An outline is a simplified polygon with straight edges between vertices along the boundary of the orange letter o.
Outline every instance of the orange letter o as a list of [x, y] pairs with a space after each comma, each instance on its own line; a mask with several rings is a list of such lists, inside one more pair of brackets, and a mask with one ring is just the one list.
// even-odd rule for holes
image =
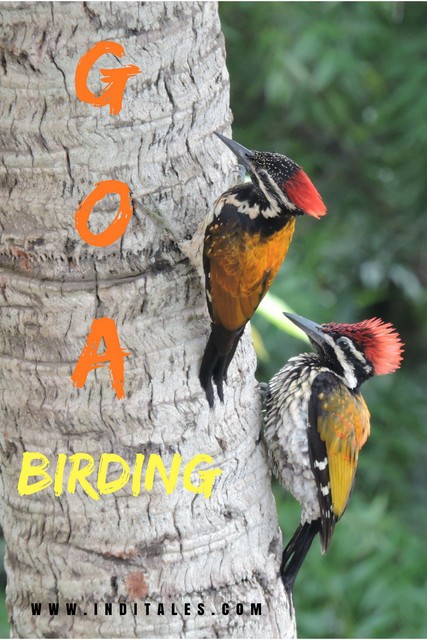
[[[112, 244], [120, 238], [125, 231], [133, 211], [130, 195], [130, 189], [125, 183], [115, 180], [108, 180], [97, 183], [93, 191], [85, 198], [76, 211], [75, 216], [75, 226], [81, 238], [87, 243], [93, 246], [104, 247]], [[120, 197], [120, 204], [116, 215], [110, 225], [103, 232], [96, 234], [91, 231], [88, 226], [88, 221], [93, 208], [95, 204], [109, 193], [117, 193]]]

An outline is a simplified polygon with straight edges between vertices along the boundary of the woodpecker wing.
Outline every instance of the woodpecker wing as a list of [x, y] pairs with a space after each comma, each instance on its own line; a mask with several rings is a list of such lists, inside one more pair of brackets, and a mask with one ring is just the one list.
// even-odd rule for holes
[[314, 379], [309, 405], [309, 415], [308, 438], [312, 470], [317, 482], [322, 526], [321, 536], [323, 548], [325, 552], [330, 541], [336, 521], [343, 515], [351, 494], [357, 466], [359, 452], [370, 434], [370, 413], [361, 394], [351, 392], [340, 379], [331, 373], [323, 372]]
[[245, 204], [247, 212], [242, 212], [235, 192], [229, 191], [218, 201], [217, 206], [222, 205], [220, 212], [206, 228], [203, 254], [208, 306], [212, 319], [230, 332], [242, 328], [252, 316], [276, 275], [286, 255], [294, 230], [295, 218], [265, 218], [259, 213], [255, 216], [248, 203]]

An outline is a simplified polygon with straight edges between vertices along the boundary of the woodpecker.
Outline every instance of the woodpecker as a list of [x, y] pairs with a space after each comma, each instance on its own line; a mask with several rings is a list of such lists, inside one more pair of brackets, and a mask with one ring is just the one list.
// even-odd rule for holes
[[315, 353], [306, 353], [293, 358], [271, 379], [265, 392], [266, 422], [265, 437], [274, 474], [282, 484], [301, 504], [300, 524], [283, 552], [281, 567], [281, 576], [286, 589], [292, 593], [294, 581], [315, 536], [319, 533], [322, 554], [327, 551], [337, 522], [344, 513], [352, 491], [360, 451], [370, 434], [370, 413], [360, 392], [360, 385], [372, 376], [391, 373], [398, 369], [402, 359], [403, 343], [392, 325], [375, 318], [352, 324], [333, 323], [320, 325], [296, 315], [284, 313], [292, 322], [306, 333], [315, 349]]
[[204, 353], [199, 376], [210, 406], [214, 405], [213, 380], [216, 385], [219, 398], [223, 402], [223, 382], [226, 378], [228, 368], [245, 327], [272, 283], [286, 255], [293, 235], [296, 217], [305, 213], [318, 219], [326, 213], [326, 208], [318, 192], [302, 168], [291, 159], [279, 153], [252, 151], [219, 133], [215, 133], [233, 153], [250, 175], [250, 182], [239, 184], [229, 189], [216, 200], [205, 222], [203, 248], [203, 266], [208, 309], [212, 320], [210, 336]]

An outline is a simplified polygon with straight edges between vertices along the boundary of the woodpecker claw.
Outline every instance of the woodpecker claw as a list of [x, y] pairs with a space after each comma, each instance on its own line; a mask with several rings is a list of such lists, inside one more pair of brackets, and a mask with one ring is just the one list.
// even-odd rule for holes
[[270, 392], [269, 384], [267, 383], [262, 382], [258, 383], [257, 387], [259, 391], [263, 402], [265, 401], [268, 396]]

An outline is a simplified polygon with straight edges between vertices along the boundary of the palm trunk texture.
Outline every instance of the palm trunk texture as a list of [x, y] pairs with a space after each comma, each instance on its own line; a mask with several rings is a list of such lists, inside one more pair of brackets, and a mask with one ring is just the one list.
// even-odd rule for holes
[[[178, 241], [191, 238], [215, 198], [236, 180], [231, 155], [213, 134], [216, 129], [230, 135], [229, 82], [216, 3], [81, 3], [40, 3], [2, 3], [1, 8], [1, 86], [0, 303], [1, 521], [6, 542], [7, 600], [13, 637], [242, 637], [294, 637], [293, 608], [278, 578], [281, 542], [261, 428], [260, 402], [254, 376], [255, 358], [248, 331], [231, 366], [225, 401], [210, 411], [198, 380], [198, 370], [210, 326], [202, 284], [195, 268], [181, 252]], [[101, 454], [117, 454], [134, 470], [137, 454], [160, 456], [168, 474], [176, 453], [182, 458], [176, 487], [168, 494], [158, 472], [151, 489], [144, 488], [144, 466], [140, 495], [133, 495], [130, 480], [121, 490], [92, 499], [78, 483], [74, 494], [67, 490], [72, 454], [89, 453], [96, 465], [88, 481], [96, 489], [96, 474]], [[73, 219], [77, 208], [98, 182], [117, 179], [130, 186], [134, 211], [123, 237], [108, 247], [90, 246], [79, 236]], [[121, 61], [110, 54], [98, 60], [88, 78], [93, 93], [103, 90], [98, 69], [134, 64], [142, 71], [127, 82], [121, 111], [115, 115], [77, 99], [73, 83], [80, 58], [98, 41], [116, 41], [126, 49]], [[90, 371], [83, 387], [73, 387], [71, 377], [95, 317], [114, 319], [122, 348], [129, 352], [124, 364], [124, 399], [117, 399], [107, 366]], [[31, 495], [20, 495], [17, 488], [24, 452], [40, 452], [49, 460], [52, 477], [61, 453], [67, 456], [63, 489], [56, 496], [52, 485]], [[220, 469], [209, 497], [184, 487], [184, 467], [201, 453], [213, 458], [199, 468]], [[109, 225], [117, 210], [117, 199], [111, 195], [97, 205], [89, 221], [95, 234]], [[32, 614], [31, 603], [42, 603], [40, 616]], [[67, 613], [66, 603], [77, 603], [74, 615]], [[253, 603], [261, 604], [261, 616], [250, 610]], [[49, 612], [48, 603], [58, 602], [58, 612]], [[190, 479], [195, 487], [201, 480], [195, 472]], [[105, 612], [105, 603], [111, 603], [111, 615]]]

